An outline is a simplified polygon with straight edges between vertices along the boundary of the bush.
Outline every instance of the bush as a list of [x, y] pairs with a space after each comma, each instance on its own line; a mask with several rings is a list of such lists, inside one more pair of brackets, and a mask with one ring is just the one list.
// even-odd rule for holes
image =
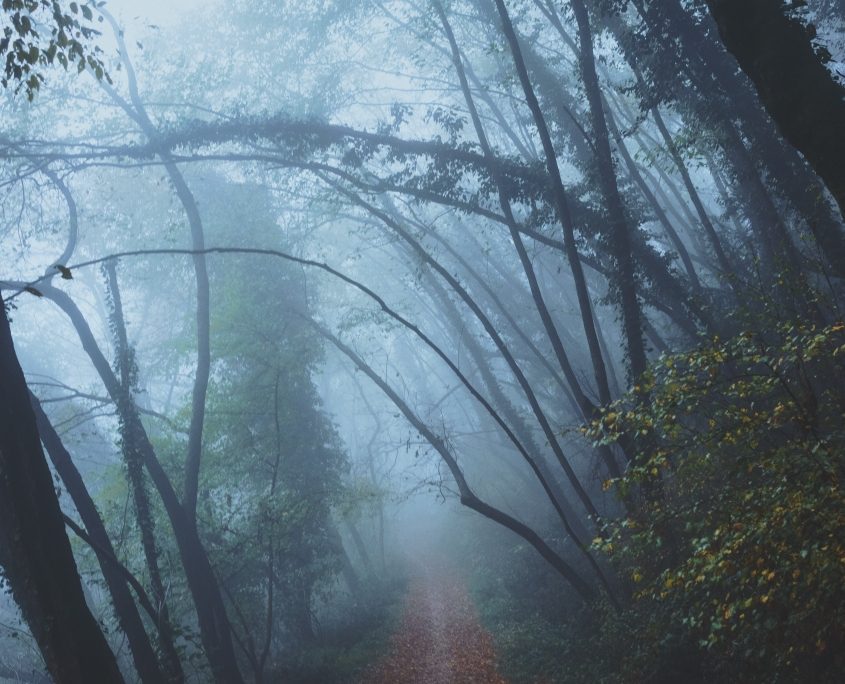
[[593, 544], [609, 554], [633, 586], [634, 604], [625, 616], [636, 636], [635, 650], [622, 675], [629, 681], [670, 681], [679, 674], [726, 681], [842, 681], [845, 670], [845, 497], [841, 486], [845, 461], [845, 325], [839, 323], [821, 328], [784, 323], [765, 333], [743, 333], [727, 342], [717, 339], [691, 352], [662, 357], [628, 396], [611, 406], [584, 431], [596, 442], [611, 443], [623, 435], [635, 436], [638, 453], [623, 478], [608, 482], [628, 504], [629, 516], [609, 526], [607, 535]]

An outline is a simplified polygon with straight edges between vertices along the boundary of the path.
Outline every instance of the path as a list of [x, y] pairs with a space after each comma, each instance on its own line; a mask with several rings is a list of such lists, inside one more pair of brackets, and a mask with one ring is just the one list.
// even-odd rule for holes
[[363, 684], [508, 684], [497, 672], [492, 637], [481, 625], [464, 583], [444, 566], [417, 567], [417, 576], [412, 579], [402, 621], [392, 640], [391, 652], [386, 659], [372, 668], [364, 678]]

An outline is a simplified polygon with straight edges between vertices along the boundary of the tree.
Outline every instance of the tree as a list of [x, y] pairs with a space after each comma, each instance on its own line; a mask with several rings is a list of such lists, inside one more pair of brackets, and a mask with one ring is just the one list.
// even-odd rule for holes
[[845, 116], [845, 88], [833, 78], [814, 47], [815, 27], [811, 24], [805, 25], [788, 10], [780, 0], [750, 0], [746, 2], [733, 2], [729, 0], [707, 0], [725, 45], [754, 83], [760, 98], [788, 141], [803, 154], [827, 186], [845, 217], [845, 171], [841, 160], [845, 157], [845, 137], [841, 134]]
[[[165, 679], [152, 644], [147, 634], [138, 608], [132, 595], [132, 587], [137, 591], [138, 586], [119, 561], [103, 521], [81, 475], [37, 397], [30, 395], [40, 437], [53, 465], [79, 514], [88, 542], [94, 547], [101, 570], [109, 591], [118, 621], [128, 640], [135, 666], [144, 684], [157, 684]], [[153, 620], [159, 621], [158, 611], [143, 593], [139, 593], [139, 599]]]
[[0, 470], [0, 562], [9, 587], [36, 639], [48, 669], [57, 682], [101, 681], [106, 682], [123, 682], [115, 658], [86, 603], [70, 544], [64, 529], [64, 521], [49, 469], [41, 445], [24, 377], [16, 356], [5, 307], [0, 322]]
[[[693, 350], [662, 357], [645, 378], [653, 401], [644, 407], [632, 395], [612, 406], [587, 431], [599, 441], [625, 431], [652, 431], [661, 438], [623, 477], [609, 484], [640, 498], [639, 510], [612, 525], [613, 535], [595, 545], [607, 550], [637, 587], [631, 616], [641, 634], [666, 633], [659, 656], [647, 644], [633, 658], [640, 673], [656, 668], [666, 677], [679, 676], [689, 664], [722, 680], [763, 680], [786, 676], [797, 681], [837, 681], [842, 672], [844, 548], [840, 533], [845, 513], [845, 496], [840, 483], [843, 467], [842, 410], [845, 400], [840, 382], [845, 341], [843, 323], [816, 328], [800, 322], [762, 324], [758, 321], [731, 341], [713, 340]], [[661, 497], [648, 496], [660, 482]]]
[[5, 24], [0, 41], [0, 57], [4, 58], [4, 70], [0, 83], [5, 88], [13, 84], [15, 93], [23, 89], [28, 99], [32, 100], [44, 81], [43, 69], [57, 63], [66, 69], [71, 65], [76, 65], [79, 73], [90, 67], [98, 79], [109, 78], [99, 57], [100, 51], [98, 47], [90, 45], [90, 40], [100, 32], [90, 26], [97, 4], [92, 2], [70, 2], [66, 11], [64, 3], [54, 0], [6, 0], [2, 7]]
[[[4, 303], [0, 325], [0, 374], [2, 389], [0, 404], [0, 479], [2, 483], [3, 519], [0, 531], [0, 563], [12, 593], [35, 636], [49, 671], [58, 682], [93, 681], [123, 681], [114, 656], [86, 604], [52, 479], [41, 445], [35, 418], [22, 372], [13, 345], [6, 308]], [[8, 23], [0, 40], [0, 55], [5, 56], [4, 74], [0, 81], [5, 88], [14, 82], [16, 91], [23, 87], [28, 97], [32, 99], [44, 78], [37, 68], [58, 62], [66, 68], [70, 62], [76, 62], [80, 71], [90, 66], [98, 78], [104, 77], [103, 65], [83, 43], [96, 32], [83, 23], [93, 18], [90, 6], [82, 6], [83, 22], [64, 12], [59, 2], [43, 0], [15, 0], [2, 5]], [[51, 34], [46, 39], [39, 33], [45, 25]], [[71, 12], [74, 16], [80, 12], [79, 6], [72, 2]]]
[[[778, 406], [782, 394], [705, 384], [703, 395], [683, 384], [694, 414], [673, 423], [675, 382], [662, 363], [695, 365], [698, 380], [760, 370], [741, 353], [725, 368], [707, 354], [701, 335], [720, 335], [725, 355], [745, 323], [778, 356], [772, 320], [794, 320], [830, 333], [841, 307], [841, 228], [811, 169], [782, 138], [719, 42], [702, 0], [571, 0], [465, 0], [421, 5], [413, 0], [389, 0], [350, 10], [348, 2], [258, 2], [220, 29], [206, 16], [201, 41], [232, 46], [223, 59], [151, 27], [142, 47], [115, 27], [124, 82], [113, 87], [89, 79], [41, 100], [3, 141], [0, 219], [22, 237], [2, 243], [8, 253], [34, 258], [71, 213], [69, 245], [37, 283], [23, 257], [13, 283], [59, 306], [44, 335], [22, 320], [21, 335], [34, 350], [59, 329], [69, 359], [84, 350], [94, 367], [42, 354], [58, 385], [91, 383], [72, 398], [43, 393], [45, 402], [65, 401], [75, 425], [97, 413], [97, 437], [111, 447], [110, 484], [131, 499], [124, 518], [106, 506], [105, 538], [88, 506], [82, 538], [96, 542], [106, 580], [109, 542], [156, 603], [155, 613], [188, 679], [210, 663], [213, 678], [228, 682], [249, 668], [257, 680], [273, 676], [277, 656], [326, 634], [313, 613], [337, 608], [336, 575], [360, 585], [335, 527], [346, 461], [361, 459], [353, 443], [385, 444], [416, 492], [429, 487], [491, 521], [574, 591], [561, 591], [560, 605], [584, 604], [585, 625], [572, 625], [572, 637], [639, 624], [644, 655], [623, 638], [604, 650], [675, 674], [714, 662], [696, 643], [722, 615], [712, 648], [730, 657], [724, 613], [734, 602], [719, 591], [748, 595], [752, 583], [717, 544], [708, 545], [716, 566], [695, 555], [696, 539], [746, 541], [725, 520], [741, 510], [745, 527], [792, 558], [795, 544], [772, 517], [746, 507], [743, 486], [774, 507], [778, 492], [767, 474], [791, 477], [802, 499], [838, 511], [792, 440], [774, 447], [740, 417]], [[709, 433], [714, 449], [669, 440], [679, 421], [687, 432], [733, 431], [734, 417], [750, 438], [739, 448]], [[781, 632], [812, 661], [810, 635], [836, 642], [798, 614]], [[773, 640], [767, 609], [749, 629], [730, 632], [749, 649]], [[799, 528], [829, 531], [830, 521], [789, 509]], [[357, 39], [376, 23], [403, 40]], [[366, 436], [348, 417], [367, 403]], [[777, 591], [766, 602], [793, 609], [789, 591]], [[597, 420], [602, 429], [589, 440], [576, 426]], [[660, 603], [669, 575], [685, 584]], [[608, 544], [638, 558], [600, 556]], [[108, 296], [94, 274], [107, 261]], [[816, 397], [802, 378], [788, 389]], [[391, 75], [386, 90], [371, 78], [375, 71]], [[345, 380], [356, 369], [371, 382]], [[378, 488], [398, 488], [399, 475]]]

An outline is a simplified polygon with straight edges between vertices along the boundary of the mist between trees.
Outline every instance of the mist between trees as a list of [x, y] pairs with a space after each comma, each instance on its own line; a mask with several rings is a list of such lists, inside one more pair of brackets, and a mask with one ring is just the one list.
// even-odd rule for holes
[[839, 682], [845, 677], [845, 433], [845, 4], [840, 0], [562, 0], [279, 1], [149, 4], [20, 0], [4, 3], [0, 205], [3, 317], [0, 349], [0, 680], [43, 682], [668, 682]]

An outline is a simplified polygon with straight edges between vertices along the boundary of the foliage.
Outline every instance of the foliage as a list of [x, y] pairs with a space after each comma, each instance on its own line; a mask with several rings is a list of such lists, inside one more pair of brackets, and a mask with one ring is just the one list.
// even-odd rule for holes
[[99, 56], [101, 49], [87, 45], [89, 40], [99, 33], [89, 24], [93, 19], [96, 4], [71, 2], [66, 8], [56, 0], [3, 0], [3, 26], [0, 41], [0, 57], [5, 57], [3, 74], [0, 80], [4, 89], [14, 82], [16, 92], [23, 88], [30, 101], [45, 80], [40, 70], [58, 63], [66, 70], [72, 64], [76, 64], [79, 73], [90, 67], [98, 79], [106, 78], [110, 82]]
[[549, 577], [549, 568], [536, 559], [531, 548], [510, 538], [489, 527], [477, 525], [470, 528], [467, 542], [474, 557], [471, 591], [482, 622], [494, 638], [500, 671], [507, 681], [517, 684], [599, 681], [603, 665], [596, 644], [598, 640], [595, 630], [598, 624], [591, 608], [573, 602], [571, 594], [561, 591]]
[[333, 613], [322, 620], [320, 642], [302, 645], [285, 653], [273, 671], [279, 680], [318, 684], [343, 684], [357, 681], [369, 666], [385, 657], [389, 651], [391, 638], [400, 620], [406, 585], [404, 578], [390, 582], [374, 580], [364, 591], [369, 598], [365, 603], [335, 600]]
[[[214, 541], [213, 557], [233, 580], [228, 587], [250, 629], [265, 622], [270, 576], [274, 585], [275, 614], [295, 642], [313, 639], [311, 613], [321, 593], [330, 592], [339, 566], [337, 536], [330, 510], [342, 497], [341, 477], [346, 468], [346, 457], [333, 425], [323, 412], [312, 377], [321, 361], [322, 348], [301, 316], [307, 311], [306, 284], [300, 272], [236, 257], [213, 266], [211, 279], [217, 293], [212, 322], [212, 344], [215, 354], [209, 391], [200, 507], [209, 538]], [[233, 220], [248, 221], [253, 240], [273, 231], [272, 208], [266, 194], [251, 186], [228, 189], [225, 203], [211, 196], [215, 184], [211, 180], [202, 201], [208, 216], [206, 228], [210, 236]]]
[[633, 584], [635, 602], [631, 614], [642, 642], [639, 661], [630, 666], [641, 675], [677, 657], [684, 661], [679, 666], [716, 674], [726, 680], [839, 681], [845, 665], [842, 654], [845, 619], [845, 501], [841, 483], [845, 464], [844, 393], [840, 382], [845, 366], [845, 323], [818, 327], [804, 323], [780, 323], [724, 341], [717, 339], [690, 352], [664, 356], [629, 396], [611, 406], [584, 431], [595, 441], [608, 444], [624, 433], [654, 436], [650, 448], [639, 455], [622, 479], [606, 483], [635, 503], [629, 517], [609, 526], [607, 537], [594, 542], [625, 570]]

